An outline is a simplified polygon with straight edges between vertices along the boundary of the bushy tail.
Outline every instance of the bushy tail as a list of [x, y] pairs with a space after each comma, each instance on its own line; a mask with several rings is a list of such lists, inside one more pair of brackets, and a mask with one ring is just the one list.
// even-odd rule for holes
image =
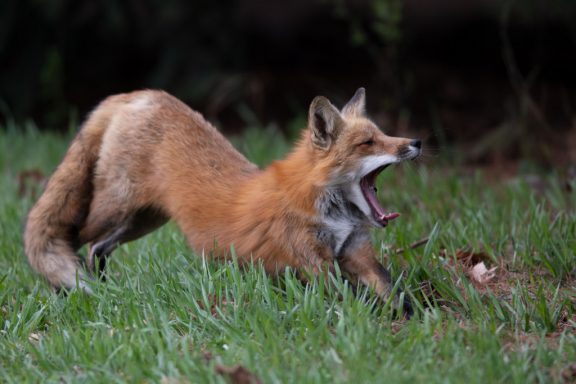
[[24, 238], [25, 253], [32, 268], [47, 279], [55, 288], [73, 288], [78, 286], [90, 292], [84, 281], [85, 275], [76, 251], [80, 245], [78, 237], [78, 233], [89, 211], [93, 190], [93, 174], [100, 149], [103, 135], [110, 120], [105, 106], [101, 106], [89, 118], [70, 146], [63, 160], [50, 179], [42, 195], [29, 213], [25, 227]]

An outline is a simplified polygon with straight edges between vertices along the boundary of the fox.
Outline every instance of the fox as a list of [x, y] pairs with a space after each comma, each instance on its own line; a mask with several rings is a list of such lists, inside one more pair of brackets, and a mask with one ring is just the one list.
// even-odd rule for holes
[[[91, 293], [90, 281], [97, 277], [105, 277], [106, 260], [119, 245], [135, 240], [173, 220], [185, 236], [188, 244], [197, 254], [216, 260], [230, 260], [233, 249], [239, 264], [260, 262], [267, 273], [276, 274], [288, 268], [297, 272], [298, 276], [320, 276], [322, 272], [333, 272], [336, 265], [353, 286], [365, 286], [383, 300], [391, 300], [406, 313], [412, 313], [409, 300], [399, 303], [399, 289], [395, 290], [390, 274], [380, 261], [371, 241], [370, 227], [384, 228], [400, 214], [384, 210], [377, 197], [376, 178], [390, 165], [417, 158], [421, 152], [421, 140], [387, 136], [365, 113], [365, 89], [360, 87], [340, 111], [324, 96], [316, 96], [309, 105], [307, 125], [291, 152], [283, 159], [275, 161], [264, 169], [260, 169], [235, 149], [223, 135], [200, 114], [175, 97], [162, 90], [142, 90], [108, 97], [90, 113], [70, 145], [62, 161], [48, 181], [42, 194], [28, 214], [24, 230], [24, 249], [30, 266], [56, 290], [80, 289]], [[87, 257], [82, 258], [77, 251], [88, 243]]]

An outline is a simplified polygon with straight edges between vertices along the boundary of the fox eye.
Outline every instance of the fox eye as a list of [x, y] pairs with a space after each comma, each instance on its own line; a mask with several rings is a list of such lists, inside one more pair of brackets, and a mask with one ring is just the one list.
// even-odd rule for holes
[[371, 146], [375, 144], [374, 140], [373, 139], [370, 139], [366, 140], [359, 144], [362, 145]]

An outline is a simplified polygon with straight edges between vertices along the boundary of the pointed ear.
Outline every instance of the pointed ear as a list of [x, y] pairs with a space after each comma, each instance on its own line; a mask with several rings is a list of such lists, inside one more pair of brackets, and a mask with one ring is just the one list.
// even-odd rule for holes
[[349, 101], [342, 109], [342, 115], [347, 116], [353, 117], [364, 116], [365, 114], [365, 89], [362, 87], [356, 91], [354, 95]]
[[308, 126], [311, 132], [311, 139], [314, 146], [323, 149], [328, 149], [333, 141], [336, 139], [340, 132], [343, 124], [343, 121], [339, 111], [328, 99], [322, 96], [317, 96], [312, 102], [309, 109]]

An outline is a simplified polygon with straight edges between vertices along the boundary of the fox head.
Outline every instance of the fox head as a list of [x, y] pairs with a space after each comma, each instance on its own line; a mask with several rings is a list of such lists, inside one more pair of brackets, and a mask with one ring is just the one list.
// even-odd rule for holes
[[365, 114], [365, 90], [361, 87], [340, 111], [326, 97], [318, 96], [312, 102], [309, 109], [307, 136], [313, 152], [316, 165], [326, 171], [325, 187], [340, 189], [345, 199], [357, 207], [361, 211], [368, 222], [379, 227], [387, 226], [389, 220], [396, 218], [399, 214], [386, 212], [377, 199], [375, 182], [378, 175], [389, 165], [418, 157], [421, 152], [421, 140], [386, 136]]

